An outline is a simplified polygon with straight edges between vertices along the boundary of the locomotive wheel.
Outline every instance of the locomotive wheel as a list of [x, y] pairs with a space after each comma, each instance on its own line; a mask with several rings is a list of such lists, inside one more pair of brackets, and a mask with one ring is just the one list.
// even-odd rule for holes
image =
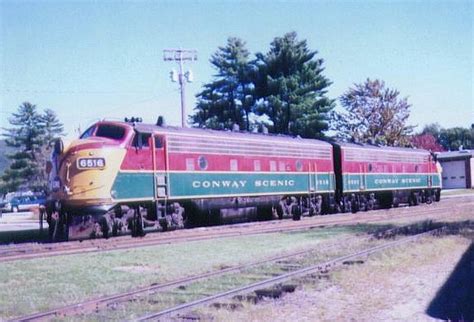
[[132, 237], [143, 237], [145, 234], [143, 227], [143, 221], [140, 212], [139, 207], [137, 207], [134, 209], [134, 213], [132, 221]]
[[137, 236], [139, 237], [143, 237], [145, 234], [143, 226], [143, 219], [140, 213], [138, 213], [137, 217], [137, 221], [136, 225], [137, 229]]
[[399, 201], [398, 197], [393, 197], [393, 199], [392, 204], [393, 208], [398, 208], [399, 206]]
[[63, 241], [67, 241], [68, 239], [68, 232], [69, 228], [67, 218], [67, 213], [60, 211], [60, 212], [57, 218], [52, 219], [52, 232], [50, 229], [50, 234], [52, 241], [56, 242]]
[[359, 202], [357, 199], [356, 195], [355, 197], [352, 198], [351, 203], [351, 211], [352, 213], [356, 213], [358, 212], [360, 207]]
[[367, 211], [367, 200], [365, 196], [363, 195], [362, 194], [359, 198], [359, 211], [365, 211], [363, 212]]
[[293, 220], [297, 221], [300, 220], [301, 220], [301, 213], [302, 215], [301, 207], [298, 205], [293, 205], [291, 211]]
[[425, 202], [427, 203], [425, 204], [431, 204], [433, 200], [432, 201], [432, 196], [431, 195], [427, 195], [426, 198]]
[[417, 193], [412, 193], [410, 199], [410, 205], [413, 206], [417, 206], [419, 203], [419, 197]]
[[374, 204], [372, 200], [369, 200], [367, 204], [366, 210], [367, 209], [369, 211], [374, 209]]
[[165, 219], [163, 219], [159, 221], [161, 227], [163, 232], [167, 231], [168, 229], [168, 221]]
[[346, 196], [345, 198], [344, 196], [343, 211], [344, 213], [348, 213], [352, 212], [352, 205], [350, 199]]
[[109, 237], [109, 227], [107, 221], [105, 217], [101, 217], [99, 223], [102, 234], [102, 237], [108, 239]]
[[278, 204], [276, 207], [276, 211], [277, 213], [278, 219], [281, 219], [279, 220], [283, 219], [284, 212], [283, 208], [281, 204]]

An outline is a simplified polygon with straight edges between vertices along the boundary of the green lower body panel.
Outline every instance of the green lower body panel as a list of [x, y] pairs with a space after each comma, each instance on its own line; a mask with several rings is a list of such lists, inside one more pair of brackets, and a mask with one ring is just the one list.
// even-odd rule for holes
[[440, 179], [439, 175], [417, 174], [347, 174], [343, 176], [343, 191], [391, 190], [414, 189], [435, 188], [440, 188]]
[[112, 191], [111, 193], [114, 199], [144, 199], [148, 198], [153, 199], [154, 187], [153, 173], [149, 172], [148, 173], [132, 172], [119, 172], [112, 187]]
[[[310, 174], [306, 173], [234, 173], [182, 172], [168, 173], [167, 198], [204, 198], [236, 196], [243, 196], [293, 194], [298, 194], [312, 192], [329, 192], [334, 190], [334, 175], [329, 173]], [[113, 186], [114, 199], [138, 199], [153, 198], [153, 173], [142, 173], [124, 172], [118, 174]], [[163, 176], [163, 172], [158, 175]]]
[[169, 173], [170, 189], [170, 196], [175, 197], [185, 197], [204, 196], [209, 197], [218, 196], [243, 195], [307, 193], [310, 191], [310, 184], [315, 190], [326, 192], [333, 189], [333, 176], [327, 173], [313, 174], [311, 176], [307, 173], [215, 173], [193, 172], [191, 173]]

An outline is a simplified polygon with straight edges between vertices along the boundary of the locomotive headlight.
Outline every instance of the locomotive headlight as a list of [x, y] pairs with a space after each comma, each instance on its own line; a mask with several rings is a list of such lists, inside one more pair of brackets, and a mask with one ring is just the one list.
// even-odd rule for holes
[[81, 170], [92, 169], [104, 169], [106, 164], [106, 163], [104, 158], [78, 158], [77, 161], [77, 168]]
[[116, 190], [111, 190], [110, 194], [113, 199], [116, 199], [117, 195], [117, 194]]

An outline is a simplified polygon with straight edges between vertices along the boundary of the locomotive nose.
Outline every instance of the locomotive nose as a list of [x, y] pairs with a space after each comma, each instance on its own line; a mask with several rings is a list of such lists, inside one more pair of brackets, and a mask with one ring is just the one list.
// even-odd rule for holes
[[118, 146], [109, 146], [99, 142], [88, 140], [79, 140], [72, 143], [69, 149], [64, 154], [62, 158], [59, 174], [59, 184], [63, 199], [69, 205], [75, 207], [82, 207], [91, 204], [100, 204], [111, 203], [113, 198], [111, 195], [111, 185], [115, 178], [125, 154], [125, 149]]

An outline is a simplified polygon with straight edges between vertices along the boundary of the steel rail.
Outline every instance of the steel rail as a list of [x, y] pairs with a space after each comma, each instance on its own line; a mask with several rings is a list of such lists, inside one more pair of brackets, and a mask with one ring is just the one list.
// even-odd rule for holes
[[187, 311], [192, 308], [207, 304], [213, 303], [215, 300], [222, 299], [251, 292], [263, 288], [272, 286], [291, 279], [300, 277], [323, 270], [324, 269], [341, 265], [345, 261], [354, 259], [362, 256], [366, 256], [416, 240], [424, 236], [440, 231], [443, 228], [440, 228], [408, 237], [395, 241], [369, 248], [352, 254], [346, 255], [321, 263], [287, 273], [271, 278], [210, 296], [186, 303], [144, 316], [133, 320], [136, 321], [146, 321], [165, 317], [169, 317], [174, 314]]

